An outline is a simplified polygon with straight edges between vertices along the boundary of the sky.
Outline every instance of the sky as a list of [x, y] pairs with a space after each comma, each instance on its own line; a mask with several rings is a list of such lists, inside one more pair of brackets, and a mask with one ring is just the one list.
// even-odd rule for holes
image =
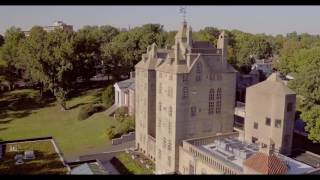
[[[85, 25], [111, 25], [117, 27], [125, 27], [125, 28], [137, 26], [148, 23], [159, 23], [163, 25], [165, 30], [176, 30], [179, 28], [183, 18], [179, 11], [179, 6], [0, 6], [0, 33], [4, 34], [5, 30], [12, 26], [20, 27], [23, 30], [29, 30], [32, 26], [37, 25], [43, 26], [52, 25], [55, 20], [61, 20], [68, 24], [73, 25], [75, 30], [79, 29]], [[254, 33], [263, 33], [273, 35], [280, 34], [284, 34], [295, 31], [301, 33], [306, 32], [312, 34], [320, 34], [320, 25], [319, 21], [320, 15], [320, 6], [187, 6], [186, 11], [186, 20], [193, 30], [198, 30], [208, 26], [212, 26], [221, 29], [237, 29], [245, 32]]]

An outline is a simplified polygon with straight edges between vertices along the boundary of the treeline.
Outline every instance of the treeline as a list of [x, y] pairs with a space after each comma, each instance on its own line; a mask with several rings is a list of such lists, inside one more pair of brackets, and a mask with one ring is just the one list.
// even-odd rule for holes
[[[165, 31], [161, 24], [147, 24], [128, 30], [120, 31], [116, 28], [111, 26], [85, 26], [75, 32], [58, 30], [47, 32], [36, 26], [32, 28], [27, 38], [19, 28], [13, 27], [6, 31], [4, 37], [0, 36], [0, 65], [1, 81], [8, 81], [11, 85], [20, 78], [37, 84], [42, 92], [48, 91], [52, 92], [63, 109], [66, 109], [65, 101], [78, 79], [88, 80], [99, 71], [103, 74], [111, 77], [115, 81], [121, 80], [121, 78], [129, 75], [130, 71], [134, 70], [134, 65], [141, 59], [141, 55], [146, 51], [148, 45], [155, 43], [160, 47], [170, 46], [174, 45], [174, 38], [177, 31]], [[294, 32], [283, 35], [274, 36], [263, 34], [253, 34], [235, 30], [224, 30], [229, 37], [228, 60], [237, 70], [243, 73], [250, 72], [254, 59], [273, 58], [274, 68], [284, 75], [290, 74], [296, 78], [288, 85], [298, 93], [298, 110], [302, 112], [301, 116], [307, 123], [307, 130], [309, 134], [309, 138], [315, 141], [320, 141], [320, 35], [300, 34]], [[193, 33], [193, 39], [209, 41], [216, 47], [218, 36], [222, 30], [214, 27], [207, 27]]]

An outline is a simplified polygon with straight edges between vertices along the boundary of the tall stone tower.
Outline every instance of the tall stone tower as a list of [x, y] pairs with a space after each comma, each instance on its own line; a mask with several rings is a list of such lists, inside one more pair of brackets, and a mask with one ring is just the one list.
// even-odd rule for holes
[[158, 54], [163, 54], [164, 58], [160, 60], [156, 66], [156, 127], [156, 172], [160, 174], [177, 172], [179, 163], [179, 147], [184, 139], [214, 135], [218, 133], [231, 132], [233, 129], [233, 119], [235, 95], [236, 76], [235, 71], [226, 61], [226, 53], [225, 47], [227, 42], [222, 32], [220, 43], [221, 48], [214, 48], [209, 42], [192, 40], [192, 32], [191, 27], [188, 27], [186, 22], [183, 22], [180, 29], [175, 37], [175, 43], [173, 47], [167, 51], [163, 50], [158, 50]]
[[269, 76], [267, 80], [247, 88], [246, 92], [245, 121], [245, 141], [258, 143], [262, 146], [259, 148], [263, 151], [277, 151], [288, 156], [291, 152], [293, 130], [294, 126], [295, 114], [296, 94], [284, 84], [277, 73], [274, 73]]

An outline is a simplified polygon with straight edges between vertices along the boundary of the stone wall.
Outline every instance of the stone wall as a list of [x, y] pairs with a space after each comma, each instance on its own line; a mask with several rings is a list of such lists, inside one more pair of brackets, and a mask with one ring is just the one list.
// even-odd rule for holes
[[116, 138], [112, 139], [112, 145], [116, 145], [131, 141], [135, 140], [135, 132], [130, 132], [130, 133], [122, 135], [120, 138]]

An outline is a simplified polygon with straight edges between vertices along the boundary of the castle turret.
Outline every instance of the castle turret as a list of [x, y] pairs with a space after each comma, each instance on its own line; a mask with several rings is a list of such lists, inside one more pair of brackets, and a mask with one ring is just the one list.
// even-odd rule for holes
[[227, 61], [227, 50], [228, 42], [228, 38], [225, 32], [226, 31], [222, 31], [220, 35], [219, 34], [219, 38], [217, 44], [217, 48], [222, 50], [222, 59], [223, 63], [226, 63]]

